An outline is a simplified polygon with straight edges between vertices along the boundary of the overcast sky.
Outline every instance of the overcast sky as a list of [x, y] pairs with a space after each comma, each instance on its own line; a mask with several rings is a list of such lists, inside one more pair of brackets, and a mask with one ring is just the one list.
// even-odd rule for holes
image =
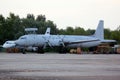
[[8, 14], [11, 12], [15, 14], [20, 16], [21, 18], [26, 17], [27, 14], [30, 13], [35, 15], [36, 16], [40, 14], [42, 14], [46, 16], [47, 20], [52, 20], [56, 24], [58, 28], [66, 28], [68, 26], [76, 27], [77, 26], [83, 27], [84, 29], [88, 29], [88, 28], [92, 29], [96, 29], [97, 25], [99, 21], [100, 20], [104, 20], [105, 26], [105, 28], [110, 28], [112, 30], [116, 29], [120, 24], [120, 0], [0, 0], [0, 14], [1, 14], [6, 17], [10, 15]]

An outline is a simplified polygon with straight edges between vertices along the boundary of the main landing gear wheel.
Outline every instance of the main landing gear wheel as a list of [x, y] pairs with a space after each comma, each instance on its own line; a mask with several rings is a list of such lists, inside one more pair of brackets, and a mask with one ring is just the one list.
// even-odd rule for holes
[[40, 47], [38, 47], [38, 49], [37, 53], [40, 54], [44, 54], [44, 49]]
[[26, 50], [24, 49], [22, 49], [22, 53], [25, 54], [26, 54]]

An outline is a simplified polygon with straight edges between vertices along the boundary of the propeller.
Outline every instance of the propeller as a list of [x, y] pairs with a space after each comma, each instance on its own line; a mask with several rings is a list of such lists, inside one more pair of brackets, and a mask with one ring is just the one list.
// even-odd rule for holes
[[58, 36], [60, 39], [60, 41], [59, 41], [62, 46], [65, 47], [64, 41], [64, 37], [66, 36], [63, 36], [62, 38], [59, 36]]
[[47, 45], [51, 47], [52, 49], [55, 44], [55, 46], [62, 45], [64, 48], [65, 46], [64, 41], [64, 37], [66, 36], [59, 36], [59, 34], [57, 39], [56, 39], [51, 40], [50, 38], [52, 37], [49, 35], [44, 35], [43, 38], [45, 40], [45, 44], [43, 46], [44, 50], [45, 49]]
[[52, 45], [49, 40], [50, 38], [50, 36], [43, 36], [43, 38], [45, 41], [45, 43], [43, 47], [45, 49], [48, 44], [51, 48], [53, 48]]

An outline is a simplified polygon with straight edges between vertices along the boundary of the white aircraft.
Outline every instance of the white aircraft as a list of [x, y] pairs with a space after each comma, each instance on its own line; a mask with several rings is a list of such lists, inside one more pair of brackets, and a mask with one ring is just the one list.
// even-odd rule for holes
[[[38, 34], [34, 34], [24, 35], [19, 38], [19, 39], [14, 41], [15, 46], [20, 46], [25, 48], [26, 47], [32, 46], [33, 47], [38, 47], [38, 52], [42, 53], [44, 52], [43, 49], [45, 49], [47, 45], [48, 46], [52, 48], [57, 46], [60, 47], [60, 52], [64, 53], [65, 51], [64, 49], [68, 47], [75, 47], [73, 48], [82, 47], [92, 47], [100, 45], [101, 43], [116, 42], [115, 40], [105, 40], [104, 37], [104, 31], [103, 27], [104, 25], [104, 21], [102, 20], [100, 20], [97, 28], [94, 34], [90, 36], [86, 36], [70, 35], [50, 35], [50, 28], [47, 29], [46, 33], [42, 35]], [[4, 48], [4, 45], [3, 46]]]

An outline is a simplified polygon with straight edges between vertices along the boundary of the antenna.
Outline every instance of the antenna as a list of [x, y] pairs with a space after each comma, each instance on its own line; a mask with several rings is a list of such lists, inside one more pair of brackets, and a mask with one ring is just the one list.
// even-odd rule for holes
[[25, 28], [26, 35], [27, 34], [36, 34], [38, 30], [37, 28]]

